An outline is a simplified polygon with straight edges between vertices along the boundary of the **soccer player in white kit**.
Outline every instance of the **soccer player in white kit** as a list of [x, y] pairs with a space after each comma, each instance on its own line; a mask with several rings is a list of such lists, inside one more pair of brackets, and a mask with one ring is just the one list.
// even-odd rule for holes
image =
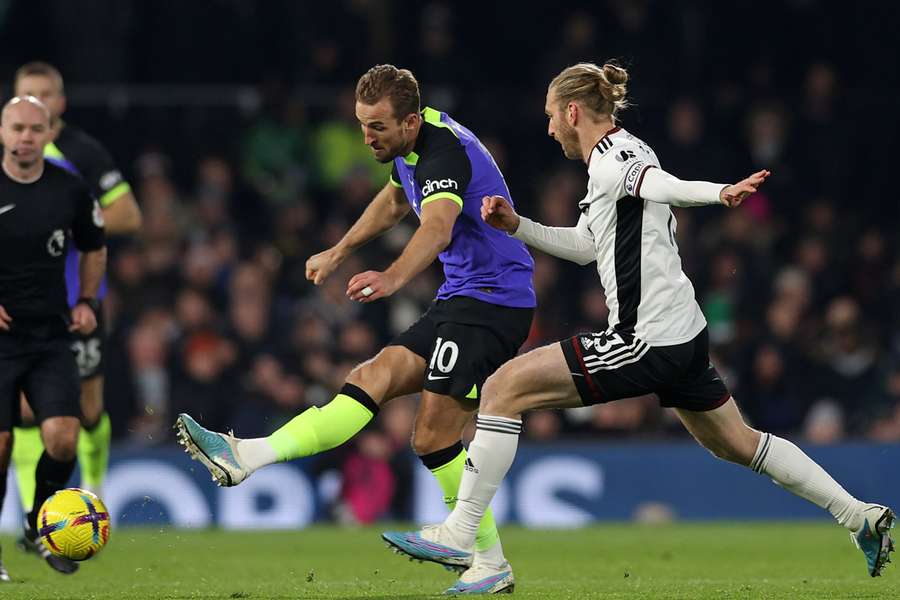
[[596, 260], [609, 308], [609, 327], [603, 332], [585, 333], [533, 350], [506, 363], [485, 382], [467, 467], [461, 482], [456, 506], [444, 523], [415, 532], [388, 532], [383, 538], [396, 548], [412, 557], [448, 565], [464, 565], [470, 562], [475, 532], [482, 516], [513, 461], [525, 410], [578, 407], [655, 392], [663, 406], [673, 407], [690, 434], [714, 455], [764, 474], [785, 489], [829, 511], [865, 555], [870, 576], [879, 576], [894, 547], [889, 532], [896, 518], [890, 507], [858, 501], [792, 442], [746, 425], [733, 398], [709, 359], [707, 326], [690, 282], [682, 270], [675, 238], [675, 219], [670, 208], [722, 204], [735, 208], [764, 182], [770, 172], [762, 170], [733, 185], [683, 181], [663, 171], [651, 147], [616, 124], [616, 114], [626, 106], [627, 71], [613, 64], [580, 63], [563, 70], [549, 85], [545, 109], [549, 121], [548, 134], [559, 142], [567, 158], [585, 160], [589, 174], [588, 191], [579, 204], [582, 213], [576, 227], [548, 227], [519, 216], [504, 198], [494, 195], [483, 200], [482, 219], [539, 250], [584, 265]]

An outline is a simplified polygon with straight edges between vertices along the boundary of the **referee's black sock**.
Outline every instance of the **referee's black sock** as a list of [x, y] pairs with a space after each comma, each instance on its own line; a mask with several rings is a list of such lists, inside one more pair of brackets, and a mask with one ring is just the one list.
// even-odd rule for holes
[[27, 516], [28, 524], [32, 531], [37, 531], [37, 515], [45, 500], [61, 489], [65, 488], [74, 470], [76, 462], [74, 457], [68, 461], [58, 461], [51, 457], [45, 449], [41, 456], [35, 472], [36, 485], [34, 503], [31, 511]]

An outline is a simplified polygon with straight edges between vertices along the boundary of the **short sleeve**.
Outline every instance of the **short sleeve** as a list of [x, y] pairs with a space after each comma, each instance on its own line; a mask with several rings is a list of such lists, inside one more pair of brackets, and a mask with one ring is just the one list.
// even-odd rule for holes
[[596, 194], [602, 195], [614, 201], [630, 196], [640, 199], [640, 190], [645, 175], [648, 170], [657, 166], [637, 148], [632, 148], [625, 146], [621, 148], [615, 148], [602, 156], [593, 158], [589, 171], [591, 184], [594, 188]]
[[416, 183], [422, 194], [421, 207], [438, 198], [449, 198], [458, 204], [462, 209], [464, 195], [472, 176], [472, 165], [463, 146], [459, 145], [441, 150], [436, 154], [420, 161], [416, 169]]
[[101, 249], [105, 244], [104, 222], [101, 208], [98, 202], [91, 195], [83, 184], [78, 184], [72, 192], [75, 198], [76, 207], [74, 221], [72, 225], [72, 233], [75, 246], [80, 252], [89, 252]]
[[76, 166], [88, 185], [92, 194], [97, 198], [100, 204], [104, 208], [112, 204], [131, 189], [109, 152], [96, 140], [90, 138], [83, 142], [84, 146], [81, 150], [78, 162]]

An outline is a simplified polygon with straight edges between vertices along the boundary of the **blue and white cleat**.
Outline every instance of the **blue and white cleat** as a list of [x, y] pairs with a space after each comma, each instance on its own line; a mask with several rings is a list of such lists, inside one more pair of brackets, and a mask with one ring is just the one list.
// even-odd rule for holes
[[459, 580], [450, 588], [445, 591], [444, 595], [465, 595], [513, 593], [515, 585], [512, 570], [508, 562], [495, 567], [490, 565], [477, 563], [463, 573]]
[[894, 512], [888, 507], [870, 503], [863, 511], [864, 522], [860, 529], [850, 534], [851, 540], [865, 555], [869, 572], [872, 577], [880, 576], [885, 565], [891, 561], [890, 554], [895, 549], [889, 531], [893, 528], [896, 518]]
[[396, 553], [406, 555], [412, 560], [427, 561], [439, 564], [450, 570], [460, 573], [469, 569], [473, 561], [473, 552], [460, 549], [445, 530], [444, 526], [426, 526], [422, 530], [413, 532], [385, 532], [381, 536]]
[[212, 480], [220, 486], [236, 486], [249, 476], [252, 472], [241, 464], [237, 450], [237, 444], [239, 440], [230, 434], [223, 434], [210, 431], [204, 428], [187, 414], [183, 413], [178, 417], [174, 426], [178, 442], [183, 445], [192, 458], [200, 462], [206, 467], [212, 476]]

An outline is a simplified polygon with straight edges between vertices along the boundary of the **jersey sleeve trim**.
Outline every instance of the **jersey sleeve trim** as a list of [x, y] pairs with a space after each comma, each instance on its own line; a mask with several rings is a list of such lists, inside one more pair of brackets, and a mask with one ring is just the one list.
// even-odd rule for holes
[[648, 164], [641, 170], [635, 189], [635, 197], [642, 200], [640, 193], [641, 187], [643, 183], [645, 176], [649, 169], [656, 168], [655, 165]]
[[459, 195], [448, 192], [442, 191], [428, 196], [421, 201], [420, 207], [424, 207], [426, 204], [438, 199], [445, 198], [451, 200], [459, 205], [460, 209], [464, 208], [463, 207], [463, 199]]
[[109, 206], [131, 190], [129, 183], [123, 181], [102, 195], [99, 200], [101, 207], [105, 208]]
[[393, 186], [398, 188], [402, 188], [403, 187], [401, 183], [397, 182], [394, 178], [393, 174], [392, 172], [389, 176], [389, 183]]

